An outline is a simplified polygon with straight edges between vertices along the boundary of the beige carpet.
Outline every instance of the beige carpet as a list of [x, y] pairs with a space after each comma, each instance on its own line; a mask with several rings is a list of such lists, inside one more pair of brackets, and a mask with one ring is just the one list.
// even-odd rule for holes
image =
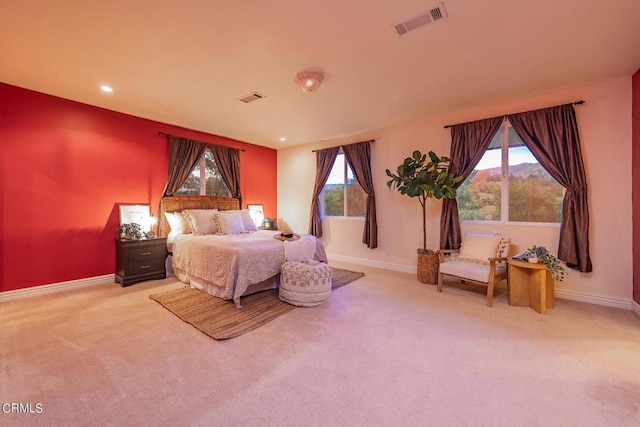
[[[148, 296], [184, 321], [192, 325], [207, 335], [217, 340], [223, 340], [233, 338], [255, 329], [292, 310], [297, 307], [280, 300], [277, 289], [260, 292], [242, 298], [242, 309], [237, 309], [232, 301], [226, 301], [190, 287], [185, 287], [158, 294]], [[362, 277], [364, 273], [341, 269], [332, 268], [332, 289], [336, 289]]]
[[0, 403], [42, 404], [43, 413], [5, 413], [0, 410], [0, 426], [232, 426], [255, 427], [451, 426], [532, 427], [571, 426], [636, 427], [640, 425], [640, 318], [631, 311], [561, 299], [555, 300], [555, 308], [542, 315], [527, 307], [508, 306], [505, 290], [496, 291], [493, 307], [486, 307], [484, 287], [466, 290], [451, 280], [439, 294], [435, 286], [419, 283], [414, 274], [332, 262], [332, 266], [366, 272], [364, 277], [335, 291], [329, 301], [314, 308], [296, 309], [240, 337], [218, 342], [167, 312], [148, 296], [182, 287], [175, 277], [125, 287], [112, 283], [0, 303]]

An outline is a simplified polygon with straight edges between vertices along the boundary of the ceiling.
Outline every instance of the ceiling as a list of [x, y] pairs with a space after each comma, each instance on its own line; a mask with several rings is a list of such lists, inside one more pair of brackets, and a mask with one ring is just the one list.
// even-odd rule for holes
[[[448, 17], [398, 37], [392, 25], [438, 5], [437, 0], [329, 0], [324, 2], [299, 0], [245, 0], [232, 2], [217, 0], [113, 0], [106, 2], [79, 0], [0, 0], [0, 81], [108, 109], [273, 148], [279, 148], [351, 135], [400, 123], [424, 115], [460, 110], [603, 80], [632, 75], [640, 66], [640, 0], [612, 0], [601, 2], [586, 0], [443, 0]], [[325, 80], [316, 93], [305, 94], [293, 83], [297, 73], [310, 70], [325, 72]], [[255, 90], [267, 98], [246, 104], [237, 100]], [[114, 87], [111, 95], [99, 91], [102, 83]]]

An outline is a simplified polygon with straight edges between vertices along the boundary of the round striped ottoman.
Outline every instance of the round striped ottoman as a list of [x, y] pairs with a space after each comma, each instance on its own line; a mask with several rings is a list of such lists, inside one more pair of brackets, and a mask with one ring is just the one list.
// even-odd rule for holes
[[286, 262], [282, 265], [279, 292], [279, 298], [284, 301], [293, 305], [305, 307], [310, 307], [319, 305], [329, 299], [331, 292], [331, 268], [328, 264], [315, 261], [306, 261], [304, 262]]

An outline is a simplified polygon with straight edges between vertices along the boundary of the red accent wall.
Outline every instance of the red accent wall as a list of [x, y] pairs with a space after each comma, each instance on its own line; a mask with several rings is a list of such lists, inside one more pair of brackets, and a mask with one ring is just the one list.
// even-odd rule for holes
[[[637, 259], [640, 254], [640, 69], [632, 77], [632, 182], [633, 230], [633, 259]], [[640, 262], [633, 262], [633, 300], [640, 305]]]
[[241, 154], [241, 187], [244, 205], [263, 203], [266, 215], [275, 217], [277, 210], [277, 154], [276, 150], [135, 117], [0, 83], [0, 225], [0, 292], [115, 273], [115, 238], [119, 224], [117, 203], [149, 204], [155, 214], [166, 181], [168, 144], [167, 139], [158, 135], [159, 131], [202, 141], [246, 149]]

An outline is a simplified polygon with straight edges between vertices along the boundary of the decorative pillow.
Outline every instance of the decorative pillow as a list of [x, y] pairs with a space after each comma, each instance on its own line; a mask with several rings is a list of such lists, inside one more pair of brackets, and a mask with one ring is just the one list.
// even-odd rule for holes
[[257, 229], [256, 225], [250, 215], [249, 210], [243, 210], [241, 212], [240, 211], [242, 219], [243, 225], [245, 231], [256, 231]]
[[501, 240], [498, 246], [496, 257], [506, 257], [508, 256], [508, 252], [511, 240], [510, 238], [502, 236]]
[[188, 210], [183, 210], [183, 214], [188, 218], [194, 234], [199, 235], [214, 234], [218, 231], [216, 223], [214, 220], [214, 216], [218, 211], [218, 209], [190, 209]]
[[165, 216], [168, 222], [170, 227], [171, 233], [176, 234], [187, 234], [192, 233], [192, 229], [189, 221], [182, 212], [165, 212]]
[[243, 225], [242, 217], [240, 212], [231, 212], [225, 211], [223, 212], [218, 212], [216, 216], [218, 228], [218, 234], [239, 234], [245, 232]]
[[489, 264], [488, 258], [497, 256], [502, 237], [499, 235], [467, 233], [463, 240], [459, 255], [457, 259], [462, 260], [485, 264]]
[[242, 218], [243, 227], [245, 231], [256, 231], [257, 229], [256, 225], [251, 217], [248, 209], [246, 210], [228, 210], [222, 211], [220, 212], [227, 213], [240, 213]]

